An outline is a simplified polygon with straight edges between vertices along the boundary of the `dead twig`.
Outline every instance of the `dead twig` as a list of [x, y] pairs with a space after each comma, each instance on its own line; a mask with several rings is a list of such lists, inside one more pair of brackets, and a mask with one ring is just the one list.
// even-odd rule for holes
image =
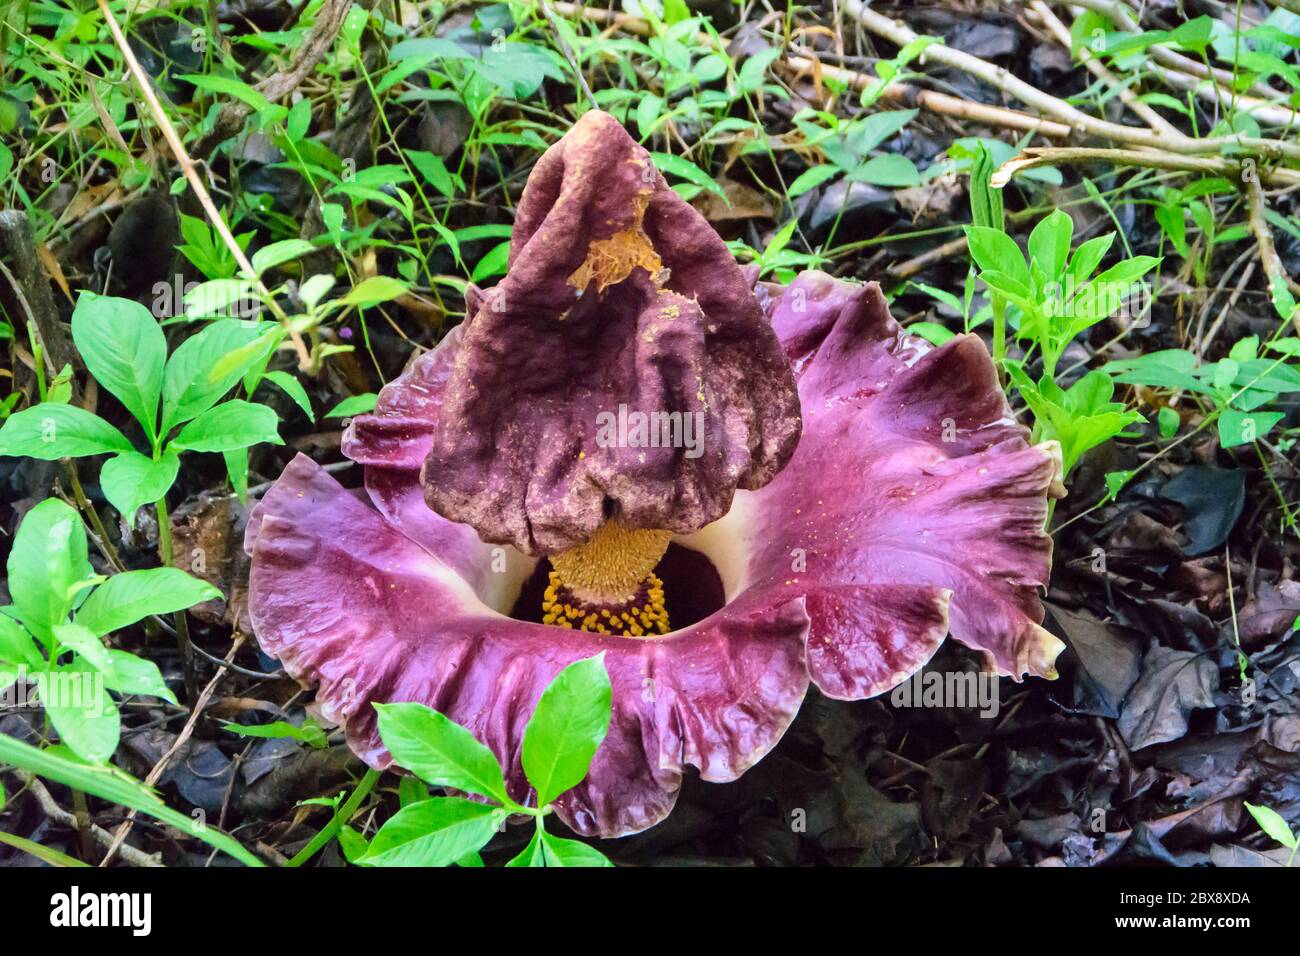
[[[171, 746], [150, 771], [144, 781], [146, 786], [153, 787], [162, 776], [173, 757], [187, 744], [204, 712], [217, 686], [226, 674], [229, 665], [246, 639], [243, 634], [236, 634], [225, 660], [200, 695], [186, 724]], [[125, 821], [120, 825], [104, 858], [99, 865], [103, 867], [108, 866], [116, 853], [121, 850], [139, 812], [133, 809]]]
[[[78, 818], [76, 814], [63, 808], [57, 803], [39, 778], [27, 771], [17, 771], [18, 776], [32, 793], [44, 813], [58, 825], [80, 830]], [[158, 854], [147, 854], [136, 848], [128, 845], [121, 848], [121, 854], [124, 861], [133, 866], [142, 867], [159, 867], [163, 866]], [[105, 847], [112, 847], [115, 836], [96, 824], [89, 824], [89, 832], [96, 842]]]
[[[97, 0], [98, 6], [137, 86], [184, 176], [214, 228], [242, 271], [256, 283], [263, 301], [280, 322], [287, 325], [288, 317], [261, 280], [212, 199], [197, 169], [197, 165], [188, 153], [155, 92], [149, 78], [138, 61], [106, 0]], [[311, 365], [311, 357], [301, 336], [297, 331], [289, 328], [289, 336], [297, 353], [301, 370], [308, 370]]]

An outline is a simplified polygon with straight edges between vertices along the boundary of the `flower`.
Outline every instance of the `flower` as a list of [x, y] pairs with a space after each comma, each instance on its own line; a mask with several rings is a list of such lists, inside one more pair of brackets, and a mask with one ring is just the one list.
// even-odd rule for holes
[[467, 320], [383, 389], [373, 414], [356, 419], [344, 437], [343, 452], [364, 466], [366, 498], [345, 490], [313, 460], [299, 454], [252, 512], [246, 544], [251, 555], [250, 612], [259, 641], [301, 682], [315, 685], [323, 714], [343, 725], [352, 750], [377, 769], [392, 762], [378, 736], [373, 702], [420, 701], [466, 726], [500, 758], [516, 800], [529, 796], [519, 759], [523, 728], [543, 688], [567, 664], [603, 651], [614, 691], [611, 726], [584, 782], [556, 801], [563, 822], [582, 835], [619, 836], [649, 827], [670, 813], [687, 764], [708, 781], [732, 781], [768, 752], [791, 724], [811, 681], [832, 698], [860, 699], [886, 692], [921, 668], [950, 632], [1002, 676], [1051, 676], [1061, 643], [1044, 630], [1038, 592], [1051, 571], [1046, 498], [1061, 494], [1059, 448], [1030, 445], [1011, 415], [984, 344], [967, 334], [935, 348], [896, 325], [876, 284], [856, 285], [809, 271], [784, 288], [758, 282], [734, 262], [708, 224], [655, 173], [648, 156], [609, 115], [592, 111], [538, 161], [518, 208], [508, 276], [490, 292], [471, 290]]

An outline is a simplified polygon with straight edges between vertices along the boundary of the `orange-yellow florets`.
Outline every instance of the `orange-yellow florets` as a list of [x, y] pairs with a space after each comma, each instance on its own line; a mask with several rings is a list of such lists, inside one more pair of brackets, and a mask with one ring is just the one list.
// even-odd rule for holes
[[667, 633], [670, 628], [662, 581], [652, 572], [667, 549], [670, 533], [665, 531], [629, 530], [613, 520], [602, 525], [588, 542], [551, 558], [553, 567], [542, 603], [543, 623], [597, 633], [635, 637]]

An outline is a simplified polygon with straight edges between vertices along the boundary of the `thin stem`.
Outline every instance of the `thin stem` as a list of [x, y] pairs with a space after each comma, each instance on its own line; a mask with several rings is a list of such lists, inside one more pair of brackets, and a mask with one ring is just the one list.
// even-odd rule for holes
[[325, 846], [337, 833], [345, 822], [350, 819], [365, 798], [371, 791], [381, 776], [381, 772], [373, 769], [368, 769], [352, 794], [342, 805], [322, 830], [297, 854], [284, 865], [288, 868], [299, 867], [310, 859]]
[[[173, 617], [178, 647], [181, 653], [187, 699], [192, 702], [197, 699], [197, 681], [194, 660], [194, 654], [189, 633], [186, 611], [180, 610], [175, 612]], [[174, 567], [174, 556], [170, 520], [164, 496], [155, 502], [158, 524], [158, 537], [159, 557], [162, 564], [167, 567]]]

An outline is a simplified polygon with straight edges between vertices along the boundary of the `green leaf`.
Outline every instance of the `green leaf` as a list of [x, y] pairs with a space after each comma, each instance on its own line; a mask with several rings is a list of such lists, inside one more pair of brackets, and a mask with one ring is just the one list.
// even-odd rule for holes
[[250, 261], [255, 273], [259, 276], [269, 269], [297, 259], [315, 250], [315, 245], [309, 241], [295, 238], [272, 243], [260, 249], [251, 256]]
[[455, 182], [452, 175], [441, 157], [433, 153], [419, 150], [406, 150], [405, 152], [412, 164], [421, 174], [440, 194], [449, 199], [453, 198], [455, 191]]
[[156, 794], [142, 783], [114, 767], [91, 765], [60, 752], [61, 747], [43, 750], [0, 733], [0, 763], [29, 771], [42, 777], [151, 816], [223, 851], [249, 866], [260, 867], [265, 865], [229, 836], [210, 826], [166, 806]]
[[345, 824], [340, 827], [337, 833], [337, 839], [347, 861], [355, 865], [368, 852], [369, 844], [365, 837], [360, 833], [350, 826]]
[[538, 826], [526, 848], [504, 865], [508, 868], [524, 868], [543, 867], [547, 864], [543, 845], [543, 829]]
[[1105, 482], [1107, 489], [1106, 501], [1115, 500], [1120, 492], [1137, 473], [1129, 469], [1105, 473]]
[[41, 686], [41, 704], [64, 744], [85, 760], [96, 762], [107, 761], [116, 750], [120, 737], [120, 715], [108, 692], [103, 675], [82, 657], [78, 656], [69, 665], [55, 668], [48, 672]]
[[[76, 868], [85, 868], [91, 865], [60, 852], [24, 838], [0, 831], [0, 844], [8, 845], [25, 852], [50, 866]], [[0, 809], [4, 802], [0, 799]]]
[[682, 157], [662, 152], [650, 152], [651, 157], [656, 167], [666, 175], [671, 175], [709, 190], [730, 205], [730, 201], [721, 186], [706, 172], [690, 161]]
[[254, 318], [260, 306], [257, 294], [257, 284], [251, 280], [236, 278], [219, 278], [204, 282], [184, 293], [185, 314], [191, 318], [217, 318], [235, 320]]
[[131, 625], [151, 615], [161, 615], [186, 609], [202, 602], [221, 598], [223, 593], [218, 588], [174, 566], [119, 572], [94, 589], [76, 614], [75, 622], [101, 636]]
[[921, 177], [914, 163], [905, 156], [897, 154], [887, 154], [872, 157], [849, 174], [848, 179], [885, 187], [911, 187], [921, 184]]
[[331, 418], [350, 417], [368, 413], [375, 408], [378, 397], [376, 393], [366, 393], [346, 398], [325, 414], [324, 418]]
[[970, 202], [973, 224], [978, 227], [990, 228], [999, 232], [1005, 231], [1002, 193], [1001, 189], [992, 189], [989, 184], [991, 176], [997, 166], [985, 143], [977, 141], [974, 148], [974, 155], [971, 161], [970, 184]]
[[1114, 232], [1091, 239], [1081, 244], [1075, 251], [1070, 261], [1068, 272], [1074, 278], [1076, 285], [1085, 282], [1092, 274], [1113, 243], [1116, 234]]
[[1028, 248], [1032, 261], [1038, 264], [1050, 279], [1058, 279], [1063, 273], [1068, 260], [1073, 229], [1073, 221], [1069, 215], [1062, 210], [1057, 209], [1041, 220], [1031, 232], [1028, 242]]
[[921, 337], [935, 345], [942, 345], [949, 340], [955, 337], [955, 333], [944, 326], [937, 323], [926, 321], [920, 321], [909, 324], [906, 328], [907, 332]]
[[163, 389], [164, 422], [161, 434], [166, 434], [173, 427], [196, 417], [208, 409], [230, 390], [259, 359], [260, 355], [250, 355], [246, 365], [228, 369], [225, 375], [214, 381], [210, 377], [211, 370], [226, 356], [259, 339], [270, 327], [265, 323], [251, 323], [235, 319], [224, 319], [212, 323], [180, 344], [170, 358], [165, 369]]
[[87, 541], [84, 529], [76, 512], [59, 498], [49, 498], [34, 506], [24, 518], [15, 536], [8, 560], [8, 588], [18, 613], [25, 625], [42, 640], [49, 641], [54, 625], [64, 623], [72, 604], [75, 585], [94, 575], [87, 557]]
[[422, 801], [402, 808], [383, 825], [371, 842], [366, 854], [354, 862], [361, 866], [432, 867], [446, 866], [478, 850], [490, 840], [506, 816], [504, 809], [455, 797], [446, 797]]
[[122, 452], [105, 462], [100, 472], [100, 484], [105, 497], [118, 511], [128, 525], [133, 525], [137, 508], [161, 499], [172, 486], [179, 470], [179, 456], [169, 449], [157, 461], [136, 452]]
[[53, 635], [63, 650], [71, 649], [93, 668], [101, 673], [111, 672], [112, 665], [108, 654], [108, 650], [97, 636], [81, 624], [57, 624], [52, 629]]
[[1228, 448], [1250, 443], [1264, 437], [1286, 416], [1282, 412], [1244, 412], [1228, 408], [1222, 410], [1218, 423], [1218, 430], [1221, 448]]
[[0, 663], [8, 663], [26, 666], [30, 668], [42, 668], [45, 662], [34, 640], [19, 623], [6, 615], [0, 613]]
[[561, 672], [544, 691], [525, 729], [522, 746], [522, 763], [527, 777], [537, 792], [537, 807], [545, 807], [561, 794], [580, 783], [587, 773], [591, 760], [607, 732], [611, 714], [611, 687], [602, 654], [572, 663]]
[[248, 448], [226, 450], [222, 453], [230, 483], [241, 505], [246, 505], [248, 488]]
[[788, 192], [791, 199], [795, 198], [813, 189], [844, 171], [837, 166], [830, 163], [812, 167], [802, 173], [790, 184]]
[[510, 242], [507, 240], [495, 246], [479, 260], [471, 274], [471, 281], [477, 283], [494, 276], [504, 274], [507, 269], [510, 247]]
[[316, 750], [327, 747], [327, 736], [324, 730], [313, 721], [309, 720], [300, 727], [285, 721], [277, 721], [262, 725], [245, 725], [227, 722], [222, 724], [223, 729], [240, 736], [273, 739], [290, 739], [304, 743]]
[[175, 696], [164, 680], [156, 664], [150, 661], [121, 650], [110, 649], [108, 653], [111, 665], [110, 670], [105, 673], [106, 686], [111, 690], [126, 695], [140, 695], [157, 697], [174, 704], [178, 703]]
[[367, 308], [399, 297], [408, 291], [409, 286], [400, 280], [387, 276], [374, 276], [364, 280], [339, 301], [344, 305], [353, 305], [359, 308]]
[[297, 378], [285, 371], [275, 370], [266, 373], [264, 378], [273, 383], [291, 397], [311, 421], [315, 422], [315, 416], [311, 406], [310, 400], [304, 388]]
[[542, 845], [546, 866], [572, 868], [613, 867], [613, 863], [595, 848], [579, 841], [557, 837], [542, 830]]
[[982, 271], [999, 272], [1009, 276], [1023, 286], [1028, 287], [1030, 283], [1030, 274], [1022, 253], [1012, 238], [1000, 230], [988, 227], [968, 226], [966, 230], [971, 257]]
[[157, 414], [167, 349], [165, 337], [159, 323], [143, 305], [128, 299], [100, 296], [90, 292], [82, 292], [72, 315], [71, 327], [74, 343], [88, 370], [102, 386], [119, 399], [143, 427], [151, 440], [156, 436]]
[[414, 703], [376, 704], [380, 737], [397, 764], [430, 783], [493, 798], [508, 806], [514, 805], [506, 790], [503, 774], [495, 756], [466, 729], [425, 705]]
[[189, 82], [197, 88], [212, 93], [218, 93], [239, 99], [255, 111], [260, 112], [271, 105], [269, 100], [249, 84], [234, 78], [208, 74], [185, 74], [177, 78]]
[[1297, 839], [1283, 817], [1270, 807], [1255, 805], [1248, 802], [1243, 803], [1262, 830], [1270, 837], [1289, 849], [1295, 849], [1297, 845]]
[[1162, 406], [1157, 413], [1157, 421], [1159, 434], [1162, 439], [1169, 439], [1176, 435], [1181, 424], [1181, 417], [1175, 409], [1167, 406]]
[[279, 445], [284, 443], [278, 434], [278, 418], [273, 410], [266, 406], [236, 399], [228, 401], [207, 411], [184, 426], [171, 443], [174, 448], [202, 452], [223, 452], [243, 448], [263, 442]]
[[0, 456], [23, 456], [49, 461], [65, 457], [83, 457], [119, 451], [132, 451], [132, 445], [124, 435], [110, 424], [92, 413], [74, 405], [46, 402], [31, 407], [9, 416], [0, 427]]

